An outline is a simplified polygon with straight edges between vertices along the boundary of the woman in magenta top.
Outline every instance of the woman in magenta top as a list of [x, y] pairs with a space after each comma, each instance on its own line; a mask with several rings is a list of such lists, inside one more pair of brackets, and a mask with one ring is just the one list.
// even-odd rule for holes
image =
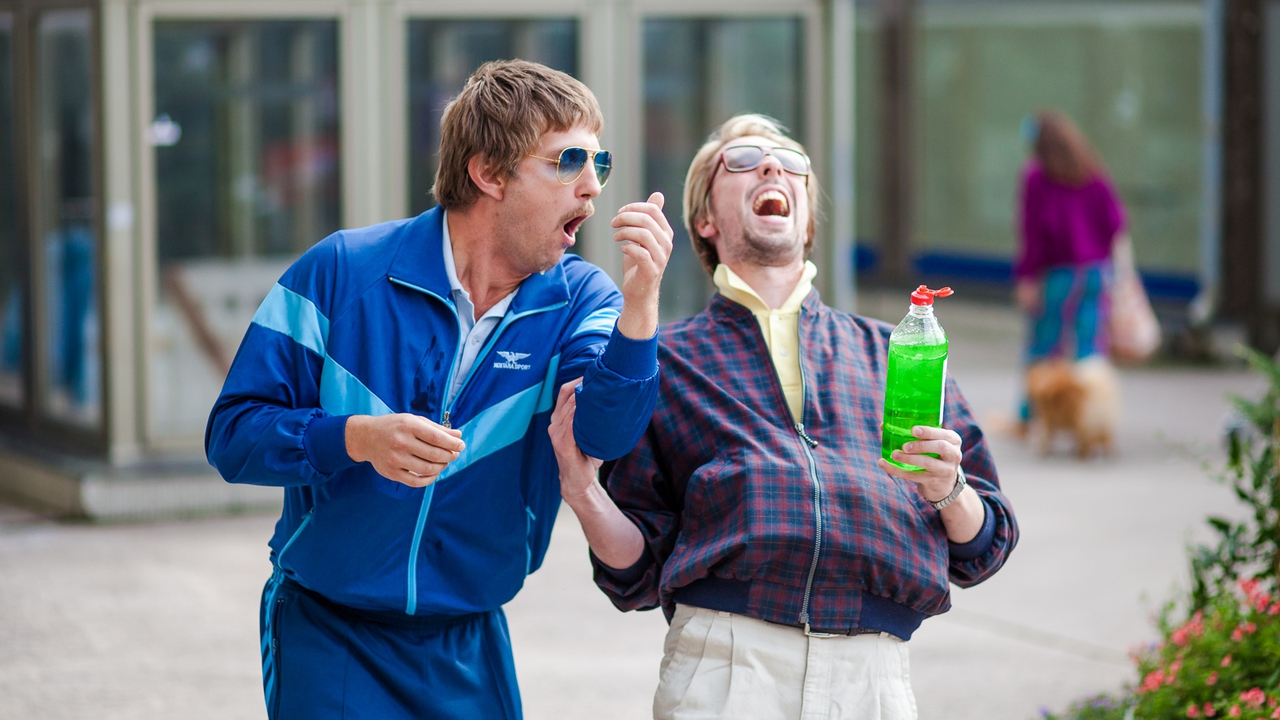
[[[1124, 209], [1102, 165], [1084, 137], [1069, 119], [1053, 111], [1039, 114], [1033, 157], [1023, 171], [1021, 195], [1020, 250], [1014, 268], [1016, 301], [1031, 320], [1027, 364], [1055, 356], [1072, 361], [1108, 353], [1107, 323], [1110, 309], [1111, 255], [1116, 239], [1125, 232]], [[1029, 416], [1025, 402], [1022, 411], [1024, 421]]]

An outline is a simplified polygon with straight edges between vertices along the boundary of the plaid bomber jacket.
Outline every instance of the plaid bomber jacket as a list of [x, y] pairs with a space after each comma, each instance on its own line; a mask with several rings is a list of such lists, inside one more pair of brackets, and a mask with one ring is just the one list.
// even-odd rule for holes
[[701, 314], [663, 327], [660, 336], [661, 390], [655, 413], [639, 445], [625, 457], [602, 468], [602, 482], [617, 505], [641, 530], [647, 544], [640, 560], [629, 569], [611, 569], [592, 556], [596, 582], [620, 610], [662, 607], [670, 620], [676, 602], [745, 615], [820, 632], [883, 631], [907, 640], [925, 618], [949, 610], [949, 581], [965, 587], [979, 583], [999, 570], [1019, 539], [1012, 507], [1001, 491], [987, 443], [955, 381], [948, 375], [943, 425], [962, 436], [963, 471], [985, 505], [985, 520], [978, 536], [964, 545], [949, 542], [939, 513], [912, 487], [877, 468], [890, 325], [826, 307], [815, 290], [804, 299], [799, 319], [800, 361], [805, 382], [802, 423], [794, 423], [757, 321], [748, 309], [718, 294]]

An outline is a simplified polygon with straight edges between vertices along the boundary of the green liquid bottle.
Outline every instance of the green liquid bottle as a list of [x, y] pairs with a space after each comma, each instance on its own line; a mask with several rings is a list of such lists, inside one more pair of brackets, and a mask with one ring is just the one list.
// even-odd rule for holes
[[922, 285], [912, 294], [910, 311], [894, 330], [890, 337], [882, 435], [882, 458], [895, 466], [912, 471], [922, 471], [920, 467], [892, 460], [890, 454], [915, 438], [911, 429], [918, 425], [938, 427], [942, 424], [948, 344], [946, 337], [933, 312], [933, 298], [952, 295], [950, 287], [934, 291]]

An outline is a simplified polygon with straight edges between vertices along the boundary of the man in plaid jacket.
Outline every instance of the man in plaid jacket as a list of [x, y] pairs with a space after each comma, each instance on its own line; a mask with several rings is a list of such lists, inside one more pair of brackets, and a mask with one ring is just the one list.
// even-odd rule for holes
[[1000, 486], [984, 436], [953, 379], [947, 379], [943, 428], [919, 427], [894, 459], [924, 468], [921, 473], [901, 470], [880, 459], [880, 427], [890, 325], [828, 308], [810, 286], [817, 268], [806, 260], [813, 242], [817, 183], [803, 148], [766, 117], [745, 115], [729, 119], [698, 152], [688, 173], [684, 199], [685, 222], [700, 260], [720, 290], [704, 312], [660, 331], [661, 390], [657, 407], [640, 445], [596, 478], [597, 461], [582, 454], [572, 440], [573, 384], [565, 385], [550, 430], [560, 467], [562, 495], [580, 519], [590, 543], [597, 584], [622, 611], [662, 607], [671, 623], [654, 706], [654, 718], [916, 718], [905, 643], [924, 619], [949, 609], [949, 583], [970, 587], [1000, 569], [1019, 538], [1016, 520]]

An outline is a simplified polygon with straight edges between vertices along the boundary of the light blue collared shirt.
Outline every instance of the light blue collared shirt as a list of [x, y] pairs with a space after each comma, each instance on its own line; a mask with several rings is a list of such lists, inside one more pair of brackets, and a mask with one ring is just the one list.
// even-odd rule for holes
[[475, 307], [467, 290], [463, 287], [458, 278], [453, 253], [448, 221], [448, 215], [446, 210], [443, 214], [443, 252], [445, 269], [460, 323], [462, 349], [460, 361], [449, 390], [445, 405], [449, 406], [459, 390], [488, 338], [504, 316], [518, 290], [511, 292], [492, 307], [479, 319], [475, 319]]

